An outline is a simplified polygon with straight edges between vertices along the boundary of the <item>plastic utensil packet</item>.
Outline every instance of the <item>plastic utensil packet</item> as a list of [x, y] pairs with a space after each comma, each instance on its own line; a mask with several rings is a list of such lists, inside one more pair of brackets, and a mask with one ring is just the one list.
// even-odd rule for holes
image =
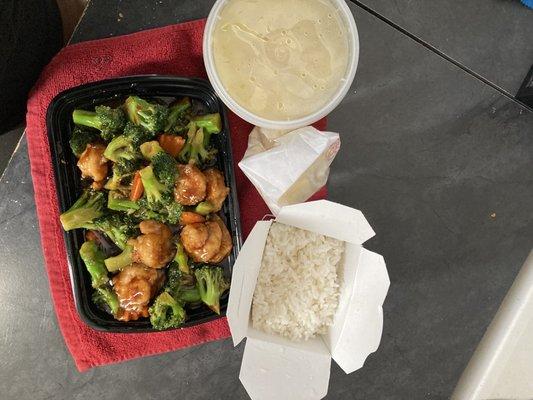
[[238, 165], [254, 185], [274, 215], [277, 215], [281, 207], [288, 205], [300, 203], [305, 201], [326, 184], [329, 174], [329, 167], [340, 147], [339, 133], [329, 132], [322, 132], [311, 126], [307, 126], [291, 131], [273, 130], [255, 127], [250, 134], [247, 151]]

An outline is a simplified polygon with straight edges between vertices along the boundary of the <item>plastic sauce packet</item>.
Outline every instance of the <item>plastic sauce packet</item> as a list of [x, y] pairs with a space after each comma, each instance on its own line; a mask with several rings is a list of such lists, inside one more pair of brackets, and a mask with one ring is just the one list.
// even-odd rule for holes
[[329, 174], [329, 167], [340, 147], [339, 133], [329, 132], [322, 132], [310, 126], [291, 131], [272, 130], [256, 127], [250, 133], [247, 151], [238, 165], [254, 185], [274, 215], [277, 215], [282, 206], [304, 202], [326, 184]]

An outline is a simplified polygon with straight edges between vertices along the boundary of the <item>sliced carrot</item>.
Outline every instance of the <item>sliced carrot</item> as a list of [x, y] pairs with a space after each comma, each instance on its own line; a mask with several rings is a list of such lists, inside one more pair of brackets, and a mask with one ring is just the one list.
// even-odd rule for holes
[[180, 221], [182, 225], [186, 225], [196, 223], [200, 223], [205, 222], [205, 218], [201, 215], [194, 212], [185, 211], [181, 213], [181, 216]]
[[130, 193], [130, 200], [135, 201], [140, 199], [143, 194], [144, 190], [143, 184], [141, 178], [140, 172], [138, 171], [137, 171], [134, 176]]
[[163, 150], [172, 156], [177, 157], [179, 153], [182, 149], [185, 143], [185, 139], [179, 136], [168, 134], [161, 134], [158, 139], [158, 141]]
[[87, 230], [85, 236], [86, 241], [96, 241], [98, 239], [96, 235], [93, 230]]

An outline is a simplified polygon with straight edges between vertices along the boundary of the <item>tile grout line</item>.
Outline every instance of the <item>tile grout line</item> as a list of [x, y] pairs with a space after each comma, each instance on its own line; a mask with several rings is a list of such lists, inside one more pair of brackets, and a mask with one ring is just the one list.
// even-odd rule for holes
[[82, 20], [85, 16], [86, 13], [92, 0], [88, 0], [84, 9], [77, 22], [69, 39], [66, 44], [67, 46], [71, 44], [72, 39], [77, 32], [78, 29]]
[[510, 100], [531, 112], [533, 112], [532, 108], [516, 99], [514, 96], [507, 91], [471, 69], [449, 56], [445, 53], [429, 43], [415, 35], [399, 25], [358, 0], [348, 0], [353, 4], [359, 7], [365, 11], [398, 31], [429, 50], [462, 70], [469, 75], [489, 86]]
[[26, 130], [24, 128], [24, 130], [8, 161], [1, 175], [0, 176], [0, 183], [1, 185], [4, 181], [4, 177], [8, 168], [9, 168], [14, 157], [21, 144], [22, 140], [26, 140], [25, 139]]

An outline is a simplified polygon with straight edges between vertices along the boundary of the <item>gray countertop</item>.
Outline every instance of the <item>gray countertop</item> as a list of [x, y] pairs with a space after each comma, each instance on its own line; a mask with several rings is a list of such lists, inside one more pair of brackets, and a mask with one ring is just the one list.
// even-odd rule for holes
[[[385, 256], [392, 285], [384, 307], [384, 333], [379, 350], [368, 358], [364, 368], [348, 376], [334, 364], [327, 399], [447, 399], [533, 243], [532, 181], [533, 159], [533, 114], [516, 103], [357, 7], [353, 6], [361, 43], [360, 63], [354, 84], [341, 105], [329, 117], [329, 129], [341, 133], [342, 147], [333, 165], [329, 183], [330, 199], [362, 210], [378, 235], [366, 245]], [[0, 294], [3, 305], [0, 309], [0, 346], [3, 356], [0, 362], [0, 392], [5, 399], [176, 399], [186, 395], [188, 399], [244, 399], [248, 398], [238, 379], [242, 345], [234, 349], [228, 340], [100, 368], [78, 374], [63, 342], [52, 307], [40, 246], [26, 146], [22, 141], [0, 183]], [[205, 16], [212, 2], [190, 0], [178, 2], [137, 0], [123, 1], [93, 0], [74, 36], [73, 42], [125, 33]], [[124, 16], [118, 23], [118, 11]]]
[[515, 95], [527, 73], [533, 64], [533, 10], [527, 8], [518, 0], [499, 1], [493, 0], [447, 1], [408, 0], [359, 0], [364, 4], [418, 37], [434, 46], [461, 64], [486, 78], [513, 95]]

